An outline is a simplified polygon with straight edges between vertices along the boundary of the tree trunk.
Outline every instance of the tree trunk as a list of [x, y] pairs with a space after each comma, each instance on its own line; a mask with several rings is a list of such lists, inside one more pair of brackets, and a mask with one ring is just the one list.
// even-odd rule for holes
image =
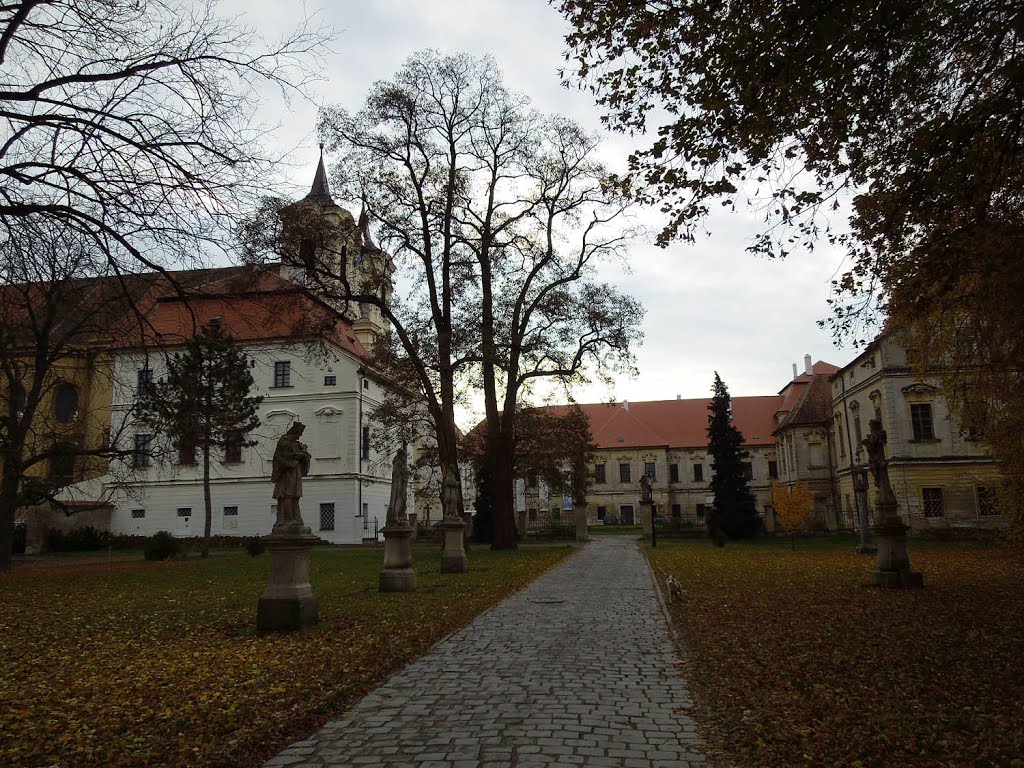
[[210, 449], [208, 443], [203, 446], [203, 482], [205, 515], [203, 539], [201, 546], [201, 557], [207, 558], [209, 554], [210, 543], [212, 524], [212, 505], [210, 485]]
[[0, 573], [7, 572], [12, 569], [12, 562], [14, 531], [14, 520], [18, 491], [18, 475], [12, 459], [8, 458], [3, 462], [2, 477], [0, 481]]
[[514, 505], [514, 479], [513, 475], [514, 457], [514, 440], [511, 434], [502, 429], [496, 439], [490, 468], [493, 493], [493, 530], [492, 549], [497, 550], [515, 549], [517, 545], [515, 536]]

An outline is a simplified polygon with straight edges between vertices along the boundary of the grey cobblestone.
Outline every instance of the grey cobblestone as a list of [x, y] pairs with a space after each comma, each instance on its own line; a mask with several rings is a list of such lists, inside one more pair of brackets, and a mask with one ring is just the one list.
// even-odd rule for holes
[[265, 768], [292, 766], [342, 767], [376, 764], [393, 768], [552, 768], [556, 766], [709, 768], [691, 718], [692, 699], [679, 671], [646, 561], [631, 538], [601, 537], [557, 568], [441, 643], [310, 738], [292, 745], [265, 764]]

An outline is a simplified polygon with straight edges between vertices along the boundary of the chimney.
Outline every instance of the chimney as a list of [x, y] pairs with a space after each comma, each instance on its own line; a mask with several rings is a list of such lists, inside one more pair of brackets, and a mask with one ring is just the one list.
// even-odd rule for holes
[[812, 365], [812, 358], [810, 354], [805, 354], [804, 359], [805, 368], [805, 372], [809, 375], [813, 374]]
[[629, 409], [629, 401], [624, 399], [622, 402], [623, 409], [626, 411], [630, 410]]
[[792, 365], [793, 379], [796, 379], [798, 375], [798, 370], [797, 365], [798, 364], [794, 363]]
[[679, 400], [681, 400], [681, 394], [677, 394], [676, 398], [677, 402]]

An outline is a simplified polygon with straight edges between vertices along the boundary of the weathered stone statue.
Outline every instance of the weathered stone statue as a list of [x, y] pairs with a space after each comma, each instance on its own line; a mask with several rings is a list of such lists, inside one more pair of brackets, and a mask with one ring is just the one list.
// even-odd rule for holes
[[269, 550], [271, 563], [269, 583], [258, 603], [257, 629], [261, 631], [294, 630], [315, 625], [318, 619], [318, 601], [313, 593], [309, 578], [310, 550], [318, 540], [304, 527], [299, 508], [299, 500], [302, 495], [302, 477], [309, 473], [311, 457], [306, 445], [299, 441], [305, 426], [296, 421], [278, 441], [272, 461], [273, 498], [277, 501], [276, 519], [271, 535], [264, 538]]
[[410, 592], [416, 590], [416, 577], [412, 567], [411, 539], [413, 534], [413, 528], [409, 522], [407, 511], [407, 501], [408, 483], [410, 475], [406, 445], [403, 443], [393, 460], [390, 497], [387, 513], [386, 524], [383, 530], [385, 542], [385, 552], [384, 565], [379, 577], [379, 591], [384, 592]]
[[923, 578], [920, 573], [912, 571], [906, 544], [908, 527], [903, 524], [897, 510], [897, 500], [889, 478], [885, 450], [887, 437], [879, 420], [871, 420], [869, 434], [862, 442], [868, 453], [869, 466], [877, 491], [876, 502], [880, 521], [876, 531], [878, 538], [877, 559], [877, 570], [873, 575], [874, 585], [895, 588], [923, 587]]
[[896, 504], [896, 498], [888, 475], [887, 460], [885, 456], [885, 447], [887, 440], [886, 432], [882, 428], [881, 422], [873, 419], [870, 423], [870, 430], [868, 436], [861, 441], [867, 450], [869, 467], [877, 489], [877, 503], [881, 511], [883, 505]]
[[408, 521], [407, 506], [408, 483], [410, 476], [406, 444], [404, 442], [397, 452], [393, 461], [390, 498], [387, 513], [386, 521], [388, 525]]
[[641, 503], [646, 504], [651, 504], [653, 501], [652, 491], [653, 493], [653, 484], [650, 475], [645, 473], [640, 479], [641, 499]]
[[299, 507], [299, 500], [302, 495], [302, 477], [309, 473], [311, 456], [306, 445], [299, 441], [305, 427], [301, 422], [296, 421], [278, 441], [272, 461], [273, 498], [277, 501], [276, 521], [274, 527], [274, 532], [289, 531], [302, 532], [303, 524]]
[[442, 482], [442, 495], [444, 540], [441, 567], [442, 573], [460, 573], [468, 570], [468, 559], [466, 552], [464, 537], [466, 526], [465, 521], [459, 516], [461, 492], [459, 479], [456, 471], [449, 467]]

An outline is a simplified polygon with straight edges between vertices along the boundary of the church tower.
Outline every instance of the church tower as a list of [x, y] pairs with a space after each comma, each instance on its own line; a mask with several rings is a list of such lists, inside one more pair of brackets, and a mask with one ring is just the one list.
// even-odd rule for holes
[[386, 305], [390, 304], [392, 292], [393, 261], [374, 242], [369, 229], [369, 218], [364, 208], [357, 223], [350, 212], [337, 204], [330, 193], [321, 145], [321, 155], [310, 191], [304, 198], [283, 208], [279, 213], [282, 225], [282, 255], [281, 276], [298, 284], [304, 285], [338, 310], [351, 322], [358, 338], [368, 348], [378, 335], [387, 332], [390, 325], [377, 306], [357, 300], [359, 296], [371, 295], [381, 297]]

